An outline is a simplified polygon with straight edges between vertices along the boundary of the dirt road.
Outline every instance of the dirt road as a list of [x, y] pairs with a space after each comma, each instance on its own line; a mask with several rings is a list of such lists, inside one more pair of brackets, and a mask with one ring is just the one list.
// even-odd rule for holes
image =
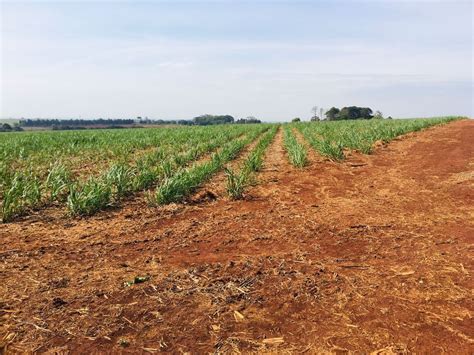
[[[267, 151], [264, 170], [258, 175], [259, 184], [251, 188], [243, 201], [231, 201], [219, 195], [217, 200], [158, 208], [149, 208], [140, 196], [121, 209], [104, 212], [92, 218], [74, 221], [52, 211], [0, 227], [0, 314], [2, 326], [0, 333], [10, 350], [65, 351], [79, 352], [102, 351], [158, 352], [271, 351], [285, 352], [361, 351], [437, 353], [474, 353], [473, 299], [474, 183], [474, 121], [464, 120], [412, 134], [380, 147], [370, 156], [352, 155], [344, 163], [332, 163], [311, 152], [309, 166], [299, 171], [288, 164], [282, 145], [281, 129]], [[211, 182], [204, 189], [216, 186]]]

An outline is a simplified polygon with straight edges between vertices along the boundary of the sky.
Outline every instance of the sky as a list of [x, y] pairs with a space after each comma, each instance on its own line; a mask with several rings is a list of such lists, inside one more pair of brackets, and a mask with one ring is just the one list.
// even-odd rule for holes
[[296, 117], [310, 119], [312, 107], [366, 106], [394, 117], [422, 117], [452, 115], [473, 115], [473, 5], [471, 1], [397, 1], [393, 0], [345, 1], [115, 1], [1, 1], [0, 117], [87, 118], [132, 118], [138, 116], [160, 119], [187, 119], [203, 114], [230, 114], [237, 118], [252, 116], [268, 121], [284, 121]]

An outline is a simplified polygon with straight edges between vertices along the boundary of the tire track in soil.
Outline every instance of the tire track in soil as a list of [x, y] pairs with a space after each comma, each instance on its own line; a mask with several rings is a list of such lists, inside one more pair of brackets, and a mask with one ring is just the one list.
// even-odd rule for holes
[[[261, 240], [266, 247], [273, 238], [267, 238], [274, 231], [279, 235], [283, 236], [284, 230], [275, 230], [272, 218], [268, 218], [268, 214], [274, 214], [276, 219], [282, 213], [280, 207], [274, 208], [274, 206], [282, 206], [283, 209], [287, 209], [286, 204], [281, 196], [282, 191], [285, 195], [291, 195], [290, 188], [286, 193], [279, 188], [275, 189], [275, 184], [279, 182], [282, 175], [288, 174], [293, 170], [286, 157], [285, 152], [282, 147], [282, 131], [280, 127], [273, 140], [265, 152], [263, 168], [257, 175], [257, 184], [248, 188], [245, 199], [235, 201], [227, 199], [221, 199], [202, 205], [200, 211], [205, 217], [200, 224], [205, 231], [211, 229], [213, 234], [219, 234], [221, 239], [212, 238], [204, 245], [200, 245], [198, 251], [190, 255], [187, 248], [177, 247], [184, 252], [177, 251], [179, 257], [174, 259], [179, 265], [188, 264], [196, 260], [225, 262], [243, 258], [270, 255], [276, 255], [279, 251], [285, 252], [294, 244], [284, 244], [273, 249], [261, 248]], [[246, 155], [243, 155], [240, 159], [234, 162], [234, 167], [239, 165]], [[223, 179], [226, 177], [222, 174]]]
[[267, 149], [264, 155], [263, 169], [258, 173], [257, 178], [258, 184], [253, 188], [249, 188], [249, 193], [257, 199], [275, 198], [280, 200], [282, 199], [277, 196], [281, 194], [287, 196], [288, 190], [281, 186], [281, 182], [288, 176], [295, 172], [289, 161], [283, 144], [283, 128], [280, 126], [272, 142]]
[[317, 204], [320, 198], [329, 197], [334, 193], [333, 188], [341, 179], [341, 174], [344, 174], [341, 164], [330, 161], [316, 158], [312, 159], [312, 164], [302, 169], [297, 168], [291, 165], [286, 151], [284, 147], [283, 137], [283, 128], [280, 128], [273, 145], [272, 144], [264, 160], [269, 167], [261, 173], [263, 182], [251, 191], [257, 197], [263, 199], [269, 199], [271, 206], [275, 207], [280, 206], [286, 209], [296, 206], [313, 205]]

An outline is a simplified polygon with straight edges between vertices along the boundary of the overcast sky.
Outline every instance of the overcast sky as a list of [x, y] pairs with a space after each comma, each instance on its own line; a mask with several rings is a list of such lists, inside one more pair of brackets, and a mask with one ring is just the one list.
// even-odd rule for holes
[[6, 1], [1, 2], [1, 117], [113, 117], [190, 118], [204, 113], [232, 115], [237, 118], [253, 115], [267, 121], [287, 120], [298, 116], [307, 120], [314, 105], [327, 108], [354, 105], [371, 107], [393, 117], [416, 117], [448, 115], [473, 115], [473, 6], [471, 1], [380, 1], [208, 1], [168, 2], [84, 1], [80, 2]]

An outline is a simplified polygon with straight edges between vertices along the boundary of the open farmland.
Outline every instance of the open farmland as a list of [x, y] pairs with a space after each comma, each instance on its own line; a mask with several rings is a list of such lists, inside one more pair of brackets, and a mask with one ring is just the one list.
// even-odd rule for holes
[[231, 159], [244, 147], [269, 127], [265, 125], [248, 127], [238, 126], [202, 128], [184, 128], [88, 132], [80, 131], [56, 133], [51, 132], [9, 134], [1, 143], [2, 158], [0, 168], [0, 182], [2, 201], [2, 220], [6, 222], [19, 215], [27, 213], [27, 209], [39, 209], [54, 204], [66, 204], [71, 215], [89, 215], [119, 202], [120, 199], [135, 192], [159, 185], [158, 192], [171, 182], [177, 180], [181, 181], [183, 172], [188, 173], [194, 169], [184, 169], [206, 154], [212, 154], [211, 160], [216, 164], [204, 170], [220, 168], [222, 164]]
[[1, 208], [0, 288], [1, 346], [20, 351], [104, 351], [157, 352], [273, 351], [278, 352], [378, 351], [382, 353], [425, 352], [473, 353], [472, 246], [474, 231], [474, 121], [454, 118], [433, 119], [352, 121], [141, 129], [121, 130], [5, 133], [0, 136], [0, 186]]

